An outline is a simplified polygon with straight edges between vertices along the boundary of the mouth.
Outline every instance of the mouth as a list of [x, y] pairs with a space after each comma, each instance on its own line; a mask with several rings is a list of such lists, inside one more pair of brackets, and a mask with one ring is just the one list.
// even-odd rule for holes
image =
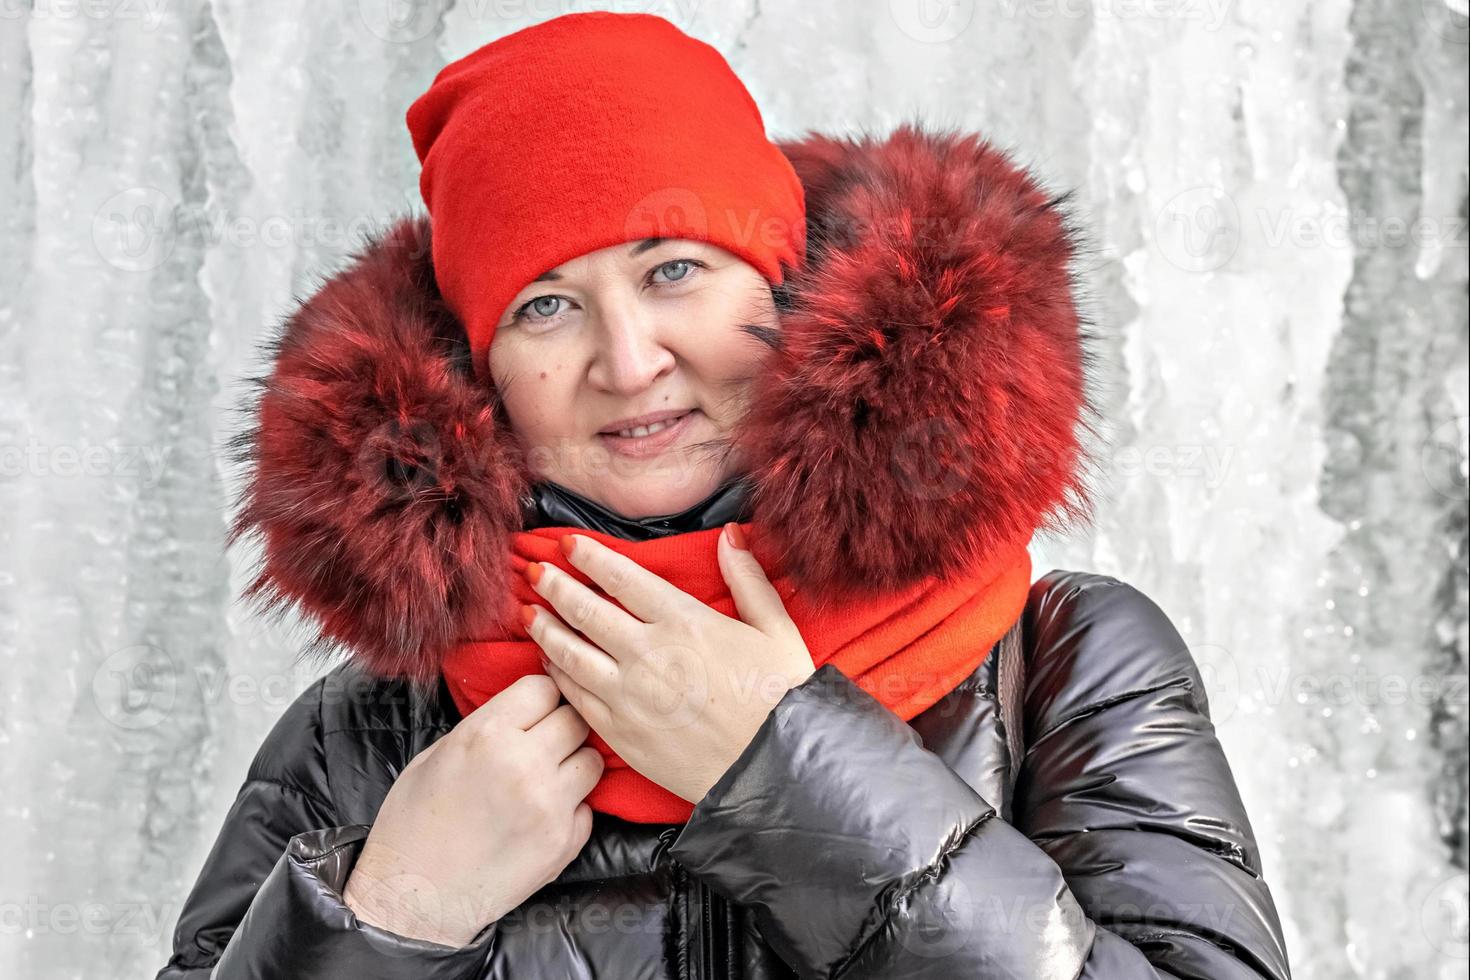
[[659, 454], [673, 445], [687, 432], [699, 414], [699, 409], [690, 409], [679, 415], [658, 420], [652, 423], [618, 431], [599, 432], [597, 437], [610, 451], [633, 458], [645, 458]]

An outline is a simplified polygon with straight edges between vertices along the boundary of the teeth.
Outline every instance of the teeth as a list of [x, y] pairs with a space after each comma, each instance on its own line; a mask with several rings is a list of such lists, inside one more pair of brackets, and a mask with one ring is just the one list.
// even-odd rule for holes
[[629, 438], [644, 437], [658, 432], [678, 422], [683, 416], [677, 418], [660, 421], [647, 426], [640, 426], [618, 431], [617, 436]]

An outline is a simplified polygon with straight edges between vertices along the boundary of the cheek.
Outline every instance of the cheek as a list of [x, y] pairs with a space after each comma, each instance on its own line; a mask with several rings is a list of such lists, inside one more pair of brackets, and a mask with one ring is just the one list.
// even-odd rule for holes
[[703, 312], [694, 322], [717, 325], [714, 329], [704, 330], [693, 354], [703, 378], [712, 385], [733, 385], [758, 373], [762, 364], [771, 354], [770, 349], [741, 329], [740, 324], [749, 323], [777, 326], [779, 322], [770, 303], [751, 303], [748, 297], [753, 292], [759, 294], [764, 287], [758, 284], [746, 284], [721, 298], [722, 302]]
[[[491, 359], [492, 375], [500, 391], [505, 409], [513, 427], [521, 437], [534, 444], [552, 443], [573, 432], [576, 416], [574, 412], [575, 386], [565, 362], [555, 355], [524, 356], [518, 351], [499, 352]], [[512, 378], [510, 385], [502, 385], [502, 378]]]
[[689, 352], [687, 363], [698, 390], [704, 393], [702, 400], [705, 411], [718, 430], [725, 430], [743, 415], [755, 381], [771, 351], [732, 324], [716, 333], [706, 336], [701, 343], [685, 347]]
[[747, 378], [756, 373], [763, 359], [769, 355], [769, 351], [756, 342], [737, 327], [733, 326], [702, 345], [698, 355], [701, 373], [710, 383], [730, 385]]

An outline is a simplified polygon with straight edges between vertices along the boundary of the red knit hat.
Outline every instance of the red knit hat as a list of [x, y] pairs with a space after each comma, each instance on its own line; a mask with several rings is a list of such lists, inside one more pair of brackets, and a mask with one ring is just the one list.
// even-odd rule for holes
[[719, 51], [655, 15], [585, 12], [560, 16], [507, 35], [444, 67], [407, 112], [407, 122], [422, 169], [419, 188], [431, 218], [433, 265], [440, 291], [467, 330], [477, 376], [488, 382], [487, 352], [496, 326], [514, 295], [542, 273], [590, 251], [651, 236], [705, 240], [743, 258], [776, 285], [806, 257], [803, 186], [788, 160], [766, 136], [760, 110]]

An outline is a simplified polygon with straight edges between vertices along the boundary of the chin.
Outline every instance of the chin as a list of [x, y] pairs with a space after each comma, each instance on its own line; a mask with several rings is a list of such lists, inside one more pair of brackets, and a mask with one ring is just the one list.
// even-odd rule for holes
[[605, 482], [600, 486], [584, 491], [584, 495], [626, 518], [640, 519], [678, 513], [700, 503], [718, 488], [722, 481], [719, 473], [704, 474], [695, 479], [681, 480], [677, 474], [661, 471], [642, 479], [629, 479], [613, 482]]

